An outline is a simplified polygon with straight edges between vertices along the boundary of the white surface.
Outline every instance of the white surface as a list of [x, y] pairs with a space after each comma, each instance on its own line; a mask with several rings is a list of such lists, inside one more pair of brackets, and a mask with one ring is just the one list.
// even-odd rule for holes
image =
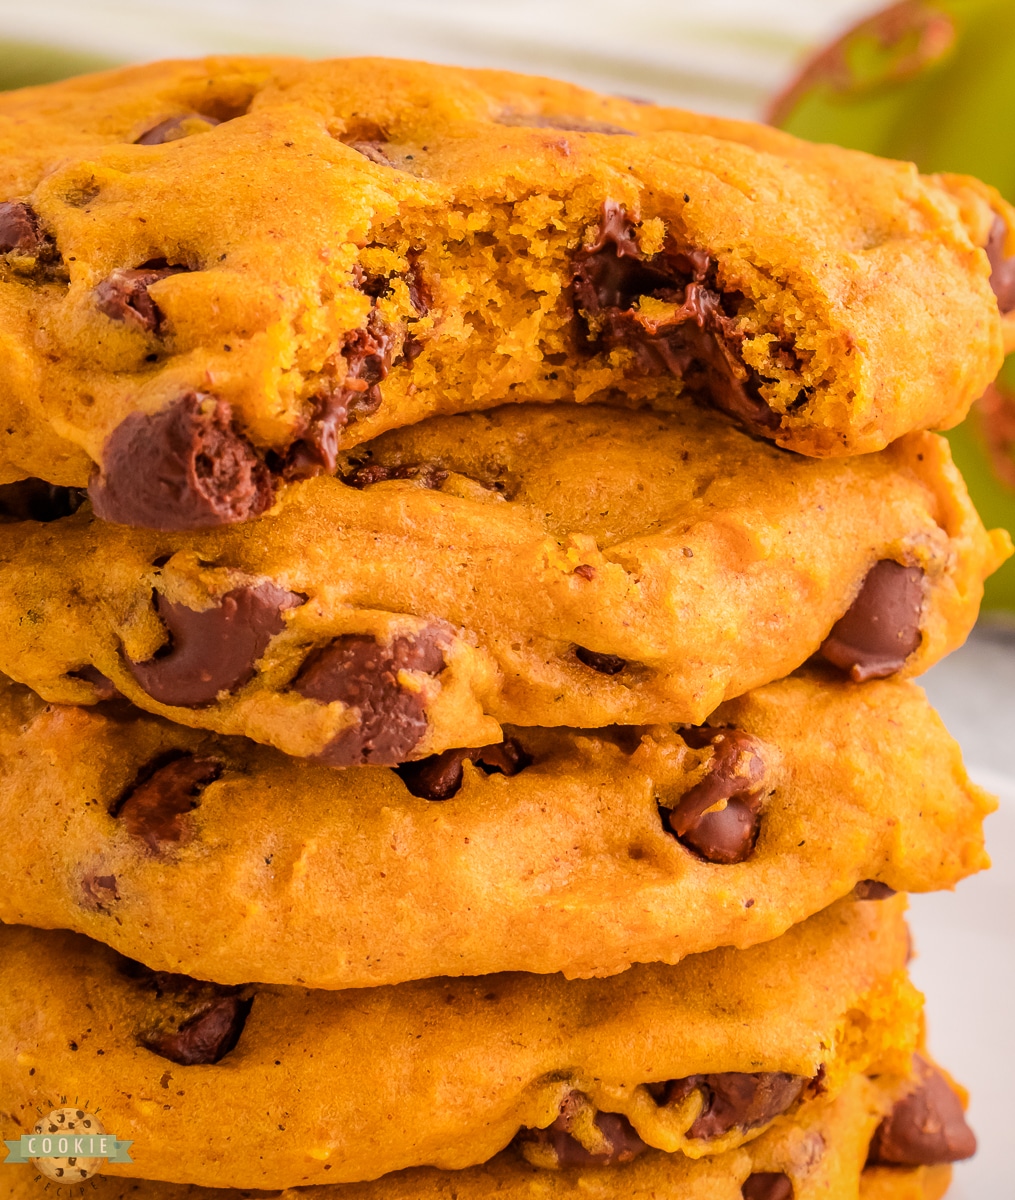
[[1012, 736], [1015, 725], [1015, 630], [981, 626], [964, 648], [936, 667], [921, 681], [950, 729], [962, 744], [971, 776], [999, 796], [1000, 808], [987, 822], [987, 841], [995, 868], [961, 884], [955, 892], [913, 896], [911, 918], [917, 955], [912, 967], [913, 980], [927, 995], [930, 1044], [936, 1056], [971, 1092], [970, 1119], [981, 1144], [976, 1158], [958, 1166], [948, 1200], [1011, 1200], [1015, 1195], [1015, 1174], [1008, 1154], [1015, 1104], [1010, 1081], [1015, 1059], [1015, 1022], [1012, 1011], [1015, 994], [1015, 759]]
[[736, 116], [754, 116], [810, 47], [822, 42], [863, 13], [880, 7], [876, 0], [549, 0], [284, 0], [15, 0], [0, 0], [0, 35], [106, 54], [127, 61], [224, 51], [292, 53], [312, 55], [377, 54], [548, 74], [607, 91]]

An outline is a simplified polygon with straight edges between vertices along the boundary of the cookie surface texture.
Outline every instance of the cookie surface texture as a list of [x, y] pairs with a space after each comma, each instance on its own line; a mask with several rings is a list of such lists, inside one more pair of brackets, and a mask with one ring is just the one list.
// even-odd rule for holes
[[984, 579], [1011, 550], [1007, 534], [984, 532], [940, 435], [911, 434], [879, 454], [828, 461], [790, 455], [695, 410], [669, 416], [594, 406], [517, 406], [430, 421], [380, 438], [345, 461], [342, 478], [322, 477], [288, 488], [274, 513], [246, 525], [186, 533], [134, 530], [96, 520], [87, 503], [56, 521], [0, 523], [0, 669], [53, 702], [89, 703], [112, 690], [180, 724], [238, 734], [335, 765], [385, 765], [498, 740], [503, 723], [586, 728], [662, 721], [701, 722], [724, 700], [788, 674], [817, 652], [853, 679], [917, 674], [964, 640], [975, 619]]
[[468, 757], [451, 752], [402, 773], [360, 767], [337, 773], [237, 739], [210, 736], [112, 705], [83, 708], [46, 705], [14, 684], [0, 690], [0, 821], [24, 829], [0, 864], [0, 921], [84, 932], [153, 968], [232, 985], [254, 981], [333, 988], [373, 986], [420, 978], [514, 970], [609, 976], [638, 961], [673, 961], [723, 945], [746, 947], [772, 938], [858, 887], [862, 894], [943, 889], [986, 865], [981, 820], [993, 803], [965, 775], [958, 748], [915, 685], [890, 680], [855, 686], [811, 677], [771, 684], [717, 710], [711, 729], [509, 730], [509, 741]]
[[690, 398], [717, 406], [761, 436], [810, 455], [845, 455], [879, 449], [905, 432], [957, 423], [1001, 365], [1002, 333], [991, 263], [952, 192], [903, 164], [797, 140], [773, 130], [610, 98], [544, 79], [378, 59], [323, 61], [222, 57], [155, 64], [5, 94], [0, 100], [0, 432], [0, 481], [36, 476], [61, 485], [90, 487], [106, 519], [161, 528], [195, 528], [256, 518], [288, 480], [333, 469], [336, 450], [432, 415], [490, 407], [517, 399], [671, 406]]

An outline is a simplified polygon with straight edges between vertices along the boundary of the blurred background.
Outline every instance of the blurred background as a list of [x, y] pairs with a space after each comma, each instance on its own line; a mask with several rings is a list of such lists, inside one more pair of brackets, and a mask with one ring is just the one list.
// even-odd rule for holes
[[[1015, 202], [1015, 0], [904, 0], [889, 7], [856, 0], [461, 0], [101, 0], [0, 0], [0, 88], [19, 87], [129, 62], [219, 52], [327, 55], [379, 54], [553, 75], [604, 91], [731, 116], [773, 121], [801, 136], [916, 161], [922, 170], [976, 173]], [[972, 1091], [971, 1117], [982, 1144], [977, 1158], [958, 1166], [950, 1200], [1010, 1200], [1015, 1194], [1007, 1153], [1012, 1101], [1006, 1076], [1015, 1058], [1015, 1027], [1009, 1012], [1015, 989], [1015, 764], [1008, 739], [1015, 730], [1015, 561], [989, 582], [984, 616], [970, 643], [921, 680], [964, 749], [973, 778], [999, 795], [1002, 805], [987, 827], [996, 870], [961, 885], [956, 896], [914, 897], [915, 981], [927, 991], [933, 1049]], [[949, 440], [985, 522], [1015, 530], [1015, 362], [1011, 356], [994, 388]]]

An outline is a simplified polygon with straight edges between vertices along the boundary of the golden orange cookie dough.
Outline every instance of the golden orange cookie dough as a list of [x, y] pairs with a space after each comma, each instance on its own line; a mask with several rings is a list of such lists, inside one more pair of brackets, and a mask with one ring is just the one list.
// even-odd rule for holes
[[361, 767], [342, 772], [298, 762], [246, 741], [204, 734], [112, 705], [84, 708], [46, 705], [20, 686], [0, 687], [0, 824], [22, 831], [7, 847], [0, 869], [0, 921], [83, 932], [150, 966], [229, 984], [257, 981], [322, 988], [364, 987], [421, 978], [516, 970], [609, 976], [638, 961], [673, 961], [723, 945], [744, 947], [773, 938], [859, 886], [860, 894], [943, 889], [986, 865], [981, 821], [994, 802], [967, 778], [957, 746], [915, 685], [890, 681], [858, 685], [797, 677], [756, 690], [713, 713], [714, 729], [681, 731], [668, 726], [586, 732], [518, 728], [476, 764], [454, 752], [403, 773]]
[[[790, 1180], [793, 1200], [858, 1200], [888, 1200], [941, 1200], [951, 1174], [949, 1166], [862, 1169], [868, 1144], [880, 1117], [889, 1110], [899, 1087], [883, 1078], [872, 1081], [861, 1075], [850, 1080], [836, 1099], [802, 1106], [791, 1118], [779, 1120], [761, 1136], [736, 1149], [697, 1160], [649, 1149], [630, 1163], [546, 1171], [529, 1164], [512, 1148], [483, 1165], [454, 1172], [418, 1168], [390, 1174], [371, 1182], [270, 1191], [212, 1188], [100, 1175], [90, 1181], [84, 1194], [95, 1200], [451, 1200], [568, 1200], [577, 1194], [599, 1200], [741, 1200], [756, 1188], [754, 1200], [785, 1200], [778, 1190], [777, 1176]], [[7, 1184], [6, 1200], [53, 1200], [53, 1187], [30, 1166], [4, 1168], [0, 1163], [0, 1180]]]
[[[759, 1134], [776, 1115], [838, 1093], [856, 1073], [907, 1074], [921, 1030], [921, 999], [905, 975], [908, 945], [903, 896], [880, 901], [843, 901], [764, 946], [692, 956], [677, 966], [638, 966], [608, 980], [565, 981], [562, 977], [509, 974], [335, 992], [261, 986], [230, 989], [148, 971], [77, 935], [4, 925], [0, 931], [0, 1091], [6, 1111], [2, 1137], [31, 1126], [50, 1095], [88, 1096], [106, 1128], [132, 1141], [133, 1164], [109, 1164], [108, 1172], [211, 1186], [276, 1187], [373, 1179], [389, 1171], [424, 1165], [453, 1170], [485, 1162], [511, 1142], [520, 1129], [542, 1131], [567, 1110], [575, 1139], [595, 1150], [606, 1119], [628, 1139], [694, 1158], [723, 1152]], [[754, 1115], [724, 1119], [723, 1103], [710, 1097], [749, 1075], [753, 1091], [732, 1110]], [[522, 1148], [531, 1159], [543, 1162], [552, 1149], [530, 1133]], [[228, 1114], [229, 1137], [223, 1137], [222, 1114]]]
[[1006, 532], [985, 533], [941, 436], [912, 433], [876, 455], [822, 461], [791, 455], [694, 409], [670, 416], [597, 407], [529, 406], [438, 419], [387, 435], [352, 453], [340, 478], [320, 477], [287, 490], [272, 515], [240, 527], [185, 533], [133, 530], [96, 520], [87, 505], [59, 521], [0, 523], [0, 669], [55, 702], [88, 704], [114, 688], [138, 705], [185, 725], [237, 734], [334, 765], [383, 765], [500, 739], [500, 724], [589, 727], [663, 721], [700, 722], [724, 700], [788, 674], [817, 651], [856, 678], [919, 673], [963, 641], [976, 617], [984, 579], [1011, 551]]
[[291, 59], [222, 57], [140, 66], [0, 96], [0, 481], [36, 476], [58, 484], [91, 487], [106, 518], [179, 529], [242, 520], [265, 510], [278, 483], [333, 466], [335, 450], [425, 417], [523, 400], [672, 405], [686, 396], [709, 401], [785, 447], [820, 456], [876, 451], [909, 430], [954, 425], [1001, 365], [1002, 336], [989, 259], [976, 241], [977, 222], [949, 191], [906, 164], [800, 141], [771, 129], [608, 97], [540, 78], [380, 59], [312, 63]]

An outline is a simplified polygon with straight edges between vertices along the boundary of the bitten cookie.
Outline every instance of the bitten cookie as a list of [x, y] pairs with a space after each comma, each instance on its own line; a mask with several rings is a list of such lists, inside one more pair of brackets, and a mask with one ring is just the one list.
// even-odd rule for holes
[[[548, 1172], [526, 1161], [515, 1145], [483, 1165], [452, 1172], [416, 1167], [366, 1183], [318, 1186], [270, 1192], [161, 1183], [103, 1175], [91, 1180], [85, 1193], [95, 1200], [449, 1200], [569, 1200], [577, 1194], [599, 1200], [833, 1200], [864, 1200], [941, 1200], [949, 1180], [955, 1134], [967, 1134], [958, 1098], [944, 1099], [947, 1121], [939, 1126], [942, 1135], [923, 1154], [936, 1165], [863, 1167], [869, 1145], [881, 1121], [906, 1102], [908, 1084], [859, 1076], [852, 1078], [835, 1099], [799, 1106], [790, 1117], [777, 1120], [765, 1133], [737, 1148], [696, 1160], [638, 1146], [629, 1140], [621, 1151], [610, 1137], [610, 1152], [592, 1155], [564, 1130], [557, 1131], [557, 1143], [572, 1161]], [[0, 1176], [8, 1185], [7, 1200], [39, 1200], [46, 1184], [30, 1167], [0, 1167]]]
[[529, 406], [441, 418], [385, 435], [344, 461], [341, 478], [321, 477], [289, 488], [273, 513], [247, 526], [188, 533], [133, 530], [96, 520], [88, 505], [67, 517], [68, 492], [49, 523], [0, 522], [0, 669], [53, 702], [90, 703], [116, 689], [139, 706], [190, 726], [238, 734], [338, 766], [382, 765], [499, 740], [501, 723], [574, 727], [703, 720], [724, 700], [788, 674], [815, 653], [855, 679], [917, 674], [964, 640], [976, 617], [984, 579], [1011, 551], [1007, 533], [985, 533], [939, 435], [910, 434], [879, 454], [820, 461], [788, 454], [693, 409], [670, 416], [602, 407]]
[[[131, 1164], [110, 1164], [107, 1171], [209, 1186], [274, 1187], [373, 1179], [389, 1171], [425, 1165], [453, 1170], [485, 1162], [513, 1141], [535, 1165], [556, 1166], [572, 1140], [593, 1154], [615, 1139], [697, 1158], [729, 1150], [760, 1134], [776, 1118], [838, 1093], [859, 1072], [906, 1076], [921, 1029], [921, 1000], [904, 973], [908, 944], [902, 896], [876, 903], [844, 901], [763, 946], [691, 956], [678, 966], [638, 966], [608, 980], [566, 981], [559, 976], [506, 974], [337, 992], [258, 986], [227, 988], [148, 970], [79, 935], [0, 927], [0, 1094], [7, 1109], [3, 1137], [31, 1127], [50, 1094], [88, 1097], [117, 1138], [133, 1140]], [[221, 1115], [228, 1114], [229, 1136], [222, 1137]]]
[[446, 753], [395, 772], [356, 767], [341, 773], [294, 761], [248, 741], [195, 732], [115, 705], [81, 708], [49, 706], [13, 684], [0, 689], [0, 824], [20, 830], [0, 862], [0, 920], [85, 933], [152, 967], [235, 985], [253, 980], [318, 988], [363, 987], [443, 975], [478, 975], [507, 970], [586, 976], [615, 974], [635, 962], [670, 961], [725, 945], [744, 947], [771, 939], [855, 889], [863, 897], [946, 888], [986, 865], [981, 822], [994, 803], [966, 778], [957, 746], [915, 685], [886, 681], [861, 686], [810, 679], [770, 684], [718, 709], [711, 728], [615, 728], [596, 733], [516, 728], [503, 745]]
[[1000, 366], [1002, 341], [995, 276], [1008, 270], [1010, 246], [992, 266], [949, 191], [905, 164], [802, 142], [776, 131], [603, 96], [543, 79], [372, 58], [316, 63], [279, 59], [217, 58], [143, 66], [6, 94], [0, 104], [0, 480], [37, 476], [61, 485], [90, 486], [97, 512], [116, 523], [180, 529], [243, 521], [266, 510], [280, 482], [334, 469], [336, 450], [431, 415], [490, 407], [513, 400], [594, 400], [668, 408], [689, 399], [714, 404], [759, 435], [806, 454], [845, 455], [879, 449], [907, 431], [955, 424]]

